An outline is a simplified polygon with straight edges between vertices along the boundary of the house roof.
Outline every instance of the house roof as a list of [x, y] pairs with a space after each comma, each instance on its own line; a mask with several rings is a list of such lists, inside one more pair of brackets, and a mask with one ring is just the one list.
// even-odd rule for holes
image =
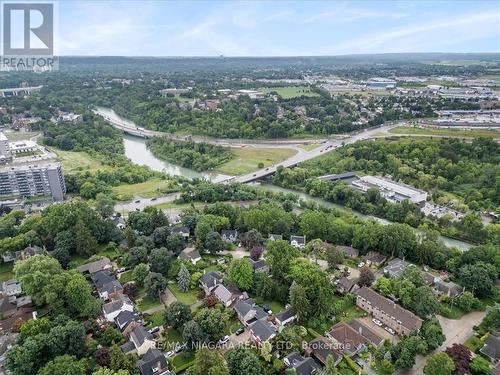
[[201, 259], [200, 253], [196, 250], [192, 248], [185, 248], [179, 255], [179, 257], [180, 259], [189, 260]]
[[149, 349], [144, 355], [137, 363], [137, 365], [142, 375], [154, 375], [160, 373], [155, 369], [163, 370], [168, 370], [168, 365], [165, 357], [159, 350], [155, 349]]
[[121, 309], [123, 305], [127, 304], [128, 305], [133, 306], [133, 304], [130, 299], [126, 296], [121, 297], [110, 302], [103, 305], [103, 311], [107, 314], [117, 311]]
[[346, 277], [343, 277], [339, 279], [337, 285], [342, 287], [347, 291], [349, 291], [355, 284], [355, 283]]
[[384, 266], [384, 273], [389, 274], [391, 277], [398, 278], [401, 276], [406, 268], [411, 265], [410, 263], [398, 258], [395, 258], [390, 261]]
[[131, 338], [137, 346], [141, 346], [146, 340], [153, 340], [153, 335], [146, 330], [143, 326], [137, 326], [131, 333]]
[[423, 276], [425, 282], [429, 285], [433, 285], [435, 283], [436, 279], [436, 277], [430, 273], [428, 272], [422, 272], [422, 276]]
[[350, 326], [342, 322], [340, 322], [333, 326], [329, 332], [329, 335], [342, 345], [342, 349], [350, 352], [354, 352], [362, 345], [366, 343], [367, 339], [361, 335], [354, 329]]
[[264, 259], [260, 259], [256, 261], [251, 258], [248, 258], [253, 267], [254, 270], [259, 270], [264, 268], [267, 267], [266, 261]]
[[313, 355], [322, 363], [325, 364], [327, 359], [328, 355], [332, 355], [335, 362], [336, 362], [343, 358], [342, 354], [336, 349], [335, 345], [329, 340], [322, 336], [319, 336], [313, 340], [309, 343], [309, 347], [312, 351]]
[[121, 329], [123, 330], [130, 322], [138, 320], [139, 318], [138, 314], [127, 310], [123, 310], [125, 311], [122, 311], [116, 316], [114, 320], [116, 325]]
[[488, 338], [485, 343], [485, 345], [481, 348], [480, 352], [485, 355], [494, 360], [500, 360], [500, 333], [498, 332], [493, 332]]
[[208, 286], [215, 286], [221, 283], [222, 281], [222, 276], [218, 273], [214, 271], [210, 271], [202, 275], [200, 279], [200, 282]]
[[259, 320], [258, 320], [250, 326], [250, 328], [255, 336], [259, 338], [262, 342], [264, 342], [268, 340], [276, 333], [276, 329], [274, 325], [266, 319], [261, 319]]
[[91, 275], [91, 279], [95, 287], [99, 288], [105, 284], [117, 279], [116, 278], [115, 275], [108, 271], [101, 270], [96, 272]]
[[283, 322], [290, 318], [294, 317], [294, 315], [290, 309], [285, 309], [275, 315], [277, 319], [281, 322]]
[[346, 256], [353, 257], [358, 257], [359, 255], [359, 250], [350, 246], [342, 246], [336, 245], [336, 249], [337, 248], [342, 251]]
[[250, 311], [252, 310], [253, 306], [253, 305], [243, 300], [239, 300], [234, 304], [233, 308], [237, 313], [243, 317]]
[[219, 299], [225, 303], [229, 301], [233, 298], [233, 293], [223, 284], [219, 284], [214, 290], [213, 292], [218, 298]]
[[384, 338], [375, 333], [374, 331], [357, 319], [354, 319], [353, 321], [349, 323], [350, 326], [369, 341], [373, 344], [373, 345], [378, 346], [384, 341]]
[[106, 283], [105, 284], [98, 288], [97, 288], [99, 293], [106, 293], [110, 294], [119, 291], [123, 291], [123, 287], [121, 283], [117, 280], [115, 279], [110, 282]]
[[112, 266], [110, 259], [106, 257], [102, 257], [101, 259], [77, 267], [77, 270], [82, 273], [88, 272], [91, 274], [93, 274], [97, 272], [107, 268], [111, 268]]
[[171, 230], [172, 233], [175, 234], [188, 234], [190, 233], [190, 229], [188, 227], [182, 226], [184, 227], [173, 227]]
[[1, 284], [2, 290], [4, 293], [8, 294], [13, 291], [21, 289], [21, 285], [20, 281], [13, 279], [6, 281]]
[[293, 235], [290, 238], [290, 242], [295, 241], [299, 244], [305, 244], [305, 236], [301, 236]]
[[18, 251], [16, 251], [16, 258], [20, 259], [20, 260], [28, 258], [32, 256], [39, 255], [43, 255], [44, 251], [41, 247], [34, 245], [36, 246], [29, 246], [22, 250]]
[[363, 260], [368, 261], [370, 261], [374, 263], [381, 263], [385, 261], [387, 257], [386, 256], [374, 251], [369, 251], [363, 258]]
[[282, 240], [283, 238], [283, 236], [279, 234], [270, 234], [269, 237], [270, 240]]
[[136, 349], [134, 343], [131, 341], [127, 341], [127, 342], [120, 346], [122, 352], [127, 353], [128, 353]]
[[398, 321], [400, 321], [403, 326], [410, 330], [420, 329], [422, 322], [420, 318], [411, 312], [403, 308], [394, 302], [384, 297], [373, 290], [373, 289], [364, 286], [355, 292], [359, 297], [363, 298], [374, 306], [383, 311], [387, 314], [394, 317]]
[[293, 363], [291, 367], [295, 369], [295, 373], [298, 375], [310, 375], [320, 373], [321, 370], [322, 372], [322, 365], [314, 360], [314, 359], [310, 357], [305, 357], [307, 358], [302, 358], [302, 360], [301, 361], [297, 363]]
[[221, 236], [227, 236], [225, 237], [233, 236], [233, 237], [237, 235], [237, 230], [221, 230]]
[[462, 293], [464, 288], [461, 286], [455, 283], [451, 282], [446, 282], [440, 279], [439, 279], [435, 281], [435, 289], [442, 293], [448, 294], [449, 292], [450, 296], [457, 296]]

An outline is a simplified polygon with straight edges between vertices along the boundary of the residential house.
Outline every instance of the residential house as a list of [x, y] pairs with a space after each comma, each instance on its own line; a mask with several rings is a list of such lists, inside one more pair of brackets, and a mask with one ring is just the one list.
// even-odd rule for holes
[[384, 266], [383, 271], [386, 276], [389, 276], [393, 278], [399, 278], [403, 273], [405, 269], [411, 265], [410, 263], [398, 258], [395, 258], [391, 260]]
[[192, 248], [185, 248], [179, 255], [179, 259], [185, 260], [189, 261], [194, 265], [199, 261], [202, 259], [199, 252], [196, 249]]
[[351, 357], [360, 353], [366, 349], [368, 340], [363, 336], [358, 333], [355, 329], [345, 323], [341, 322], [333, 326], [330, 331], [326, 335], [327, 337], [334, 341], [337, 345], [338, 350], [342, 351], [342, 352]]
[[269, 240], [273, 241], [282, 240], [283, 238], [283, 236], [278, 234], [270, 234], [269, 236]]
[[296, 320], [297, 316], [292, 313], [291, 309], [285, 309], [275, 315], [275, 319], [274, 321], [278, 328], [278, 331], [281, 332], [285, 325], [290, 323]]
[[15, 256], [15, 262], [25, 260], [33, 256], [39, 255], [43, 255], [45, 252], [42, 247], [36, 246], [29, 246], [24, 249], [19, 251], [16, 251]]
[[273, 339], [277, 335], [277, 330], [274, 324], [266, 318], [258, 320], [250, 325], [249, 329], [251, 334], [251, 338], [258, 347], [259, 347], [265, 342]]
[[260, 259], [256, 261], [251, 258], [248, 258], [248, 259], [252, 265], [254, 272], [263, 272], [267, 273], [269, 271], [269, 267], [267, 265], [265, 260], [264, 259]]
[[439, 278], [435, 280], [434, 287], [434, 292], [438, 295], [443, 295], [449, 297], [457, 297], [459, 296], [463, 293], [465, 288], [455, 283], [451, 282], [446, 282]]
[[233, 308], [237, 314], [238, 318], [242, 324], [246, 326], [251, 324], [258, 320], [262, 319], [267, 318], [268, 314], [259, 306], [251, 299], [244, 300], [240, 299], [234, 304]]
[[387, 257], [377, 252], [373, 251], [369, 251], [362, 259], [368, 266], [373, 265], [379, 267], [387, 258]]
[[112, 220], [116, 227], [121, 230], [125, 229], [126, 225], [126, 223], [124, 219], [121, 215], [115, 215]]
[[337, 345], [330, 340], [320, 335], [310, 342], [308, 346], [308, 352], [310, 352], [312, 357], [316, 358], [324, 367], [326, 365], [326, 361], [328, 356], [332, 356], [332, 357], [336, 366], [343, 358], [342, 353], [338, 350]]
[[337, 292], [340, 294], [344, 295], [349, 293], [353, 293], [355, 290], [359, 289], [359, 286], [351, 280], [346, 277], [341, 277], [338, 281], [336, 286], [337, 288]]
[[204, 290], [205, 294], [208, 295], [220, 284], [222, 283], [222, 277], [219, 273], [212, 271], [211, 271], [202, 275], [202, 276], [199, 280], [200, 287]]
[[123, 287], [121, 283], [116, 279], [115, 275], [107, 271], [99, 271], [91, 275], [92, 282], [98, 293], [100, 298], [106, 301], [113, 296], [121, 294], [123, 291]]
[[77, 266], [77, 271], [84, 274], [93, 274], [100, 271], [107, 270], [112, 270], [113, 268], [112, 264], [109, 258], [105, 257], [102, 257], [101, 259], [82, 265], [78, 267]]
[[384, 338], [380, 336], [374, 331], [366, 325], [360, 320], [359, 319], [355, 319], [348, 324], [361, 335], [367, 339], [370, 343], [376, 347], [377, 347], [383, 343], [384, 339]]
[[15, 296], [5, 297], [0, 300], [0, 314], [2, 318], [0, 322], [0, 335], [10, 332], [17, 322], [30, 320], [36, 318], [36, 312], [32, 306], [32, 301], [30, 296], [17, 297]]
[[13, 262], [16, 258], [15, 254], [14, 254], [10, 252], [6, 252], [2, 254], [2, 259], [3, 263], [6, 263]]
[[22, 293], [22, 289], [21, 284], [20, 282], [14, 279], [10, 279], [12, 280], [4, 281], [1, 286], [2, 290], [1, 290], [3, 295], [8, 297], [12, 296], [16, 296]]
[[359, 256], [359, 252], [358, 249], [356, 249], [350, 246], [342, 246], [336, 245], [336, 248], [343, 252], [346, 257], [350, 258], [354, 258]]
[[174, 227], [171, 229], [171, 233], [174, 234], [180, 234], [183, 238], [187, 240], [189, 238], [190, 234], [190, 230], [188, 227], [182, 226], [184, 227]]
[[117, 316], [114, 319], [115, 324], [119, 330], [123, 332], [132, 322], [139, 322], [140, 318], [139, 314], [129, 310], [124, 310], [120, 312], [119, 312]]
[[146, 330], [143, 326], [138, 326], [131, 332], [129, 337], [130, 341], [126, 343], [121, 346], [122, 351], [127, 354], [136, 352], [139, 355], [144, 355], [148, 350], [156, 348], [156, 343], [154, 340], [153, 335]]
[[304, 357], [297, 352], [293, 352], [285, 357], [283, 361], [285, 365], [288, 369], [294, 369], [296, 375], [306, 375], [321, 374], [323, 367], [318, 361], [311, 357]]
[[490, 358], [493, 363], [496, 363], [500, 361], [500, 332], [494, 332], [489, 335], [489, 336], [485, 343], [485, 344], [480, 350], [481, 353], [489, 358]]
[[397, 333], [401, 335], [407, 335], [413, 331], [417, 331], [421, 328], [422, 320], [417, 316], [411, 312], [403, 308], [394, 302], [384, 297], [368, 287], [363, 286], [363, 287], [356, 291], [356, 305], [372, 315], [384, 324], [391, 328]]
[[428, 272], [424, 271], [423, 273], [422, 271], [422, 275], [426, 284], [430, 286], [434, 286], [435, 283], [439, 278], [435, 276]]
[[239, 233], [235, 230], [221, 230], [221, 237], [224, 241], [229, 242], [236, 242], [238, 234]]
[[226, 308], [230, 306], [241, 294], [238, 288], [230, 285], [225, 285], [221, 283], [212, 290], [212, 292], [216, 297]]
[[306, 238], [307, 237], [303, 236], [292, 235], [290, 238], [290, 244], [295, 247], [298, 248], [304, 248], [306, 243]]
[[141, 375], [166, 375], [175, 374], [168, 369], [168, 364], [165, 357], [159, 350], [155, 349], [149, 349], [143, 357], [137, 363]]
[[116, 299], [115, 299], [108, 303], [104, 304], [102, 308], [104, 316], [108, 322], [113, 322], [118, 315], [122, 312], [126, 311], [133, 312], [134, 307], [132, 301], [126, 296], [120, 296]]

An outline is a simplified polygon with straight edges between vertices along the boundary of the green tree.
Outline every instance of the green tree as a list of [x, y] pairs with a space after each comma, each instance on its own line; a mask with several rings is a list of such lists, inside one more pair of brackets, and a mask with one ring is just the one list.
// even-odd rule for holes
[[244, 246], [250, 249], [260, 245], [263, 240], [261, 233], [254, 229], [251, 229], [251, 230], [245, 233], [243, 237], [243, 240]]
[[113, 345], [110, 349], [110, 363], [108, 367], [112, 370], [116, 372], [123, 370], [127, 371], [132, 374], [135, 373], [136, 369], [137, 355], [126, 354], [121, 351], [120, 347]]
[[289, 294], [289, 298], [292, 312], [297, 316], [299, 320], [305, 320], [309, 316], [311, 307], [310, 301], [307, 297], [306, 289], [300, 285], [294, 282], [290, 288]]
[[470, 362], [469, 367], [470, 370], [473, 375], [487, 375], [491, 374], [490, 363], [485, 359], [480, 356], [477, 356]]
[[149, 272], [149, 268], [147, 264], [141, 263], [137, 265], [133, 269], [132, 273], [132, 277], [138, 287], [142, 287]]
[[179, 255], [185, 247], [185, 241], [182, 235], [177, 233], [178, 234], [172, 234], [167, 237], [165, 247], [166, 245], [167, 249], [177, 255]]
[[229, 370], [230, 375], [238, 375], [242, 374], [251, 375], [258, 375], [262, 373], [262, 367], [260, 363], [259, 358], [251, 351], [241, 346], [237, 346], [229, 351], [227, 355], [227, 362]]
[[129, 374], [131, 373], [126, 370], [121, 370], [115, 371], [108, 368], [99, 368], [99, 369], [93, 372], [92, 371], [92, 375], [131, 375]]
[[15, 278], [21, 282], [23, 290], [27, 295], [31, 295], [33, 302], [37, 305], [42, 305], [46, 303], [44, 291], [45, 286], [49, 284], [54, 276], [62, 273], [63, 271], [58, 261], [53, 258], [46, 256], [36, 256], [16, 263], [13, 270], [14, 272]]
[[195, 350], [198, 344], [203, 341], [204, 337], [203, 331], [198, 323], [194, 320], [190, 320], [184, 324], [182, 332], [182, 336], [185, 342], [187, 342], [189, 350]]
[[153, 298], [159, 298], [164, 291], [167, 285], [167, 279], [162, 275], [158, 273], [150, 272], [146, 278], [144, 284], [148, 295]]
[[171, 253], [164, 247], [156, 249], [153, 249], [149, 257], [150, 271], [161, 274], [167, 277], [169, 269], [171, 265], [172, 259]]
[[219, 233], [215, 232], [211, 232], [206, 235], [205, 243], [204, 241], [204, 247], [209, 253], [214, 254], [218, 253], [225, 249], [225, 244], [221, 237]]
[[439, 303], [433, 292], [431, 288], [427, 286], [420, 286], [414, 290], [411, 305], [411, 309], [414, 313], [423, 318], [427, 318], [430, 316], [432, 316], [439, 311]]
[[77, 254], [88, 256], [92, 255], [96, 253], [98, 244], [96, 239], [85, 225], [82, 220], [78, 220], [76, 224], [75, 229], [76, 250]]
[[57, 357], [50, 361], [38, 371], [38, 375], [84, 375], [86, 370], [84, 365], [74, 357], [69, 355], [63, 355]]
[[359, 278], [358, 283], [361, 286], [370, 286], [373, 282], [375, 279], [375, 277], [373, 273], [367, 266], [364, 267], [360, 269], [360, 274]]
[[326, 360], [325, 367], [323, 371], [323, 375], [339, 375], [339, 371], [337, 369], [335, 365], [335, 361], [332, 355], [328, 355]]
[[261, 357], [267, 362], [270, 362], [272, 357], [272, 344], [268, 341], [266, 341], [262, 343], [260, 350]]
[[425, 375], [451, 375], [455, 369], [455, 365], [452, 359], [446, 354], [446, 353], [442, 352], [431, 355], [428, 359], [423, 371]]
[[189, 375], [229, 375], [229, 370], [222, 354], [217, 350], [213, 350], [211, 351], [206, 348], [200, 348], [196, 353], [194, 362], [192, 367], [188, 371]]
[[439, 348], [446, 338], [439, 323], [437, 319], [427, 320], [423, 323], [422, 327], [421, 334], [423, 338], [427, 344], [429, 350], [433, 350]]
[[192, 319], [191, 309], [188, 305], [183, 303], [179, 301], [175, 301], [165, 309], [165, 320], [166, 324], [176, 329], [180, 329], [186, 323]]
[[248, 291], [252, 289], [253, 285], [253, 268], [250, 262], [247, 259], [244, 258], [240, 259], [236, 259], [232, 260], [228, 270], [228, 277], [229, 281], [237, 285], [241, 290]]
[[285, 281], [291, 265], [292, 260], [299, 257], [299, 253], [297, 249], [296, 249], [287, 242], [288, 241], [281, 240], [277, 241], [271, 241], [267, 243], [266, 252], [266, 260], [268, 263], [272, 274], [275, 279], [279, 281]]
[[226, 324], [228, 319], [226, 314], [218, 309], [214, 309], [202, 308], [196, 315], [195, 320], [200, 326], [205, 336], [206, 341], [214, 342], [222, 338], [224, 335]]
[[114, 210], [114, 206], [115, 202], [112, 196], [107, 194], [102, 193], [98, 193], [96, 196], [95, 201], [95, 208], [97, 212], [102, 216], [100, 217], [107, 218], [109, 217], [113, 214]]
[[179, 271], [177, 278], [177, 280], [179, 288], [182, 292], [186, 292], [189, 290], [191, 283], [191, 276], [188, 270], [185, 266], [186, 265], [182, 264]]
[[465, 287], [473, 292], [475, 295], [483, 297], [491, 294], [492, 289], [497, 277], [497, 271], [493, 265], [482, 262], [477, 262], [476, 264], [466, 265], [460, 268], [458, 272], [458, 276]]

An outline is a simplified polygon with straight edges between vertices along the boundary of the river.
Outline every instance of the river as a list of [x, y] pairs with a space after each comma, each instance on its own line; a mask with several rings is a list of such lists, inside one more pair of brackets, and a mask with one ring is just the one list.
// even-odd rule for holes
[[[159, 159], [153, 155], [146, 145], [146, 139], [124, 134], [123, 139], [126, 156], [135, 164], [147, 166], [156, 171], [160, 171], [173, 176], [182, 176], [190, 179], [197, 178], [205, 178], [215, 182], [228, 177], [224, 175], [215, 173], [202, 173], [167, 162]], [[366, 215], [356, 211], [351, 210], [343, 206], [329, 202], [320, 198], [314, 197], [307, 194], [269, 184], [261, 184], [260, 187], [267, 190], [278, 192], [294, 193], [304, 200], [311, 200], [325, 207], [334, 207], [346, 210], [359, 217], [365, 219], [372, 218], [385, 225], [390, 224], [390, 221], [370, 215]], [[463, 251], [467, 250], [474, 245], [462, 241], [443, 236], [439, 237], [447, 247], [455, 247]], [[135, 127], [134, 123], [117, 115], [112, 109], [105, 109], [107, 112], [107, 116], [117, 118], [127, 122], [133, 127]], [[415, 232], [420, 233], [418, 229], [413, 228]]]

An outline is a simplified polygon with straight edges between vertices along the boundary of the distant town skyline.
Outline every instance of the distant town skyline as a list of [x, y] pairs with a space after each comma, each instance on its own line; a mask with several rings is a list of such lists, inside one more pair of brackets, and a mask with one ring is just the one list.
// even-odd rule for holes
[[305, 1], [265, 1], [102, 1], [60, 1], [58, 5], [58, 30], [56, 38], [56, 53], [60, 55], [186, 56], [303, 56], [416, 52], [500, 52], [500, 3], [492, 1]]

